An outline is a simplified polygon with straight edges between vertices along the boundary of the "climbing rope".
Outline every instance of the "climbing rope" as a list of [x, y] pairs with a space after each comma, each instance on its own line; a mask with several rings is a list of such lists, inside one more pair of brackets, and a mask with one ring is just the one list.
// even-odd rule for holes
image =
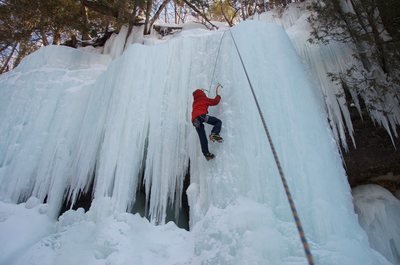
[[294, 219], [296, 224], [297, 228], [309, 265], [315, 265], [313, 258], [309, 245], [306, 239], [304, 231], [296, 208], [284, 174], [275, 148], [270, 134], [262, 112], [256, 96], [251, 82], [247, 71], [240, 53], [237, 44], [233, 35], [232, 31], [229, 29], [233, 41], [238, 54], [246, 76], [254, 99], [267, 137], [274, 157], [275, 162], [277, 166], [281, 179], [292, 213]]
[[228, 31], [224, 31], [224, 32], [221, 37], [219, 44], [219, 46], [217, 54], [215, 61], [214, 67], [213, 69], [212, 78], [211, 78], [209, 91], [211, 91], [212, 87], [212, 81], [213, 83], [215, 73], [218, 60], [218, 59], [220, 52], [222, 44], [222, 41], [225, 35], [225, 33]]

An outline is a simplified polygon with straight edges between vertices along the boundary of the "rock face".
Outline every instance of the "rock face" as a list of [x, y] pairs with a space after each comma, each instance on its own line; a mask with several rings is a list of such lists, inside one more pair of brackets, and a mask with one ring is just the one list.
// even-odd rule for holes
[[400, 146], [400, 139], [394, 136], [394, 144], [386, 131], [378, 125], [374, 124], [366, 113], [363, 121], [354, 107], [351, 111], [354, 129], [354, 133], [356, 144], [356, 149], [351, 144], [349, 152], [342, 150], [349, 182], [352, 188], [362, 184], [378, 184], [389, 190], [394, 194], [400, 189], [400, 152], [398, 149]]

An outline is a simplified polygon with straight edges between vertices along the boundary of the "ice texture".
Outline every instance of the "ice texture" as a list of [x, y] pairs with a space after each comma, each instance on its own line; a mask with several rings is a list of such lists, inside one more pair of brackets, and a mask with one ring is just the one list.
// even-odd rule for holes
[[[311, 13], [307, 9], [308, 1], [300, 3], [293, 3], [286, 8], [282, 9], [277, 9], [253, 17], [253, 19], [281, 25], [285, 30], [290, 38], [297, 52], [307, 67], [315, 85], [321, 92], [321, 103], [325, 108], [328, 115], [329, 122], [338, 145], [341, 145], [347, 152], [349, 139], [345, 136], [348, 134], [354, 147], [356, 147], [352, 122], [350, 116], [349, 108], [356, 108], [361, 116], [360, 98], [373, 107], [368, 109], [370, 118], [379, 126], [383, 127], [392, 139], [398, 136], [396, 128], [400, 125], [400, 105], [397, 97], [390, 95], [389, 93], [382, 97], [382, 101], [376, 101], [370, 100], [376, 98], [376, 92], [366, 89], [362, 95], [350, 91], [352, 101], [349, 105], [347, 101], [346, 102], [344, 89], [340, 83], [332, 82], [327, 73], [334, 73], [332, 74], [344, 73], [353, 66], [363, 69], [363, 66], [353, 56], [357, 54], [356, 49], [352, 43], [343, 43], [330, 39], [328, 44], [312, 44], [307, 41], [311, 38], [310, 33], [312, 29], [307, 20]], [[354, 12], [351, 2], [343, 0], [340, 0], [342, 7], [346, 12]], [[385, 79], [386, 77], [374, 75], [377, 78]], [[378, 110], [389, 110], [387, 113]]]
[[372, 247], [384, 255], [388, 260], [394, 264], [400, 264], [400, 228], [397, 221], [400, 220], [400, 201], [396, 198], [388, 190], [378, 185], [370, 184], [368, 185], [358, 186], [352, 191], [353, 193], [355, 209], [359, 219], [360, 224], [364, 228], [368, 235], [369, 241]]
[[[137, 264], [151, 264], [152, 252], [157, 263], [165, 256], [165, 264], [306, 264], [305, 258], [278, 172], [230, 32], [196, 30], [185, 32], [167, 42], [149, 46], [133, 44], [111, 62], [110, 57], [57, 47], [44, 48], [26, 58], [23, 65], [10, 73], [0, 76], [0, 200], [15, 203], [24, 201], [33, 196], [47, 203], [49, 216], [56, 217], [65, 197], [74, 203], [82, 192], [88, 192], [90, 184], [94, 183], [92, 206], [88, 213], [78, 211], [64, 215], [59, 222], [65, 231], [50, 242], [56, 246], [57, 264], [99, 264], [126, 264], [129, 246], [137, 246], [135, 235], [141, 232], [133, 218], [143, 220], [145, 231], [152, 231], [151, 224], [160, 224], [160, 230], [165, 229], [169, 239], [160, 244], [150, 243], [139, 247], [150, 251], [137, 260]], [[300, 59], [287, 34], [279, 25], [250, 21], [231, 29], [263, 112], [317, 264], [391, 264], [378, 253], [370, 248], [366, 234], [359, 225], [353, 207], [351, 194], [334, 137], [330, 129], [320, 93], [307, 69]], [[192, 93], [197, 87], [214, 87], [218, 81], [223, 84], [221, 103], [209, 112], [223, 121], [224, 144], [210, 143], [210, 149], [217, 159], [207, 162], [201, 154], [198, 137], [190, 121]], [[188, 191], [191, 231], [187, 234], [165, 222], [168, 205], [179, 210], [184, 178], [190, 166], [190, 183]], [[151, 223], [125, 213], [130, 211], [134, 202], [137, 188], [144, 182]], [[23, 264], [26, 259], [37, 265], [40, 259], [51, 260], [43, 246], [36, 244], [31, 251], [14, 264]], [[180, 260], [169, 258], [178, 252], [167, 244], [169, 240], [186, 250], [189, 255]], [[123, 38], [116, 38], [116, 47], [122, 47]], [[155, 238], [163, 238], [161, 231]], [[213, 89], [209, 96], [216, 95]]]

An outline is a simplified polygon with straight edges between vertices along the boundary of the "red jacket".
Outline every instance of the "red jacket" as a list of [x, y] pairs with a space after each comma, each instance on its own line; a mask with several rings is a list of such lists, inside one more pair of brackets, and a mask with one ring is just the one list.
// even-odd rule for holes
[[218, 95], [213, 99], [208, 98], [202, 90], [198, 89], [193, 92], [194, 102], [193, 100], [192, 111], [192, 122], [193, 122], [195, 118], [201, 115], [209, 113], [208, 112], [208, 107], [211, 106], [217, 105], [220, 101], [221, 97]]

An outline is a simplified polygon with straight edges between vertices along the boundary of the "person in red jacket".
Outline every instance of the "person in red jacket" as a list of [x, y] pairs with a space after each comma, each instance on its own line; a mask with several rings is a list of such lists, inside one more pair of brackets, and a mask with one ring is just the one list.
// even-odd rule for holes
[[215, 157], [214, 154], [210, 153], [208, 149], [208, 143], [203, 123], [207, 123], [213, 125], [211, 133], [209, 137], [211, 141], [223, 142], [223, 139], [219, 134], [221, 130], [222, 122], [218, 118], [208, 115], [208, 107], [217, 105], [220, 101], [221, 97], [218, 93], [218, 89], [220, 85], [218, 83], [216, 90], [216, 96], [214, 99], [208, 98], [202, 89], [196, 89], [193, 93], [193, 97], [194, 99], [192, 107], [192, 122], [199, 136], [202, 152], [207, 160], [211, 160]]

